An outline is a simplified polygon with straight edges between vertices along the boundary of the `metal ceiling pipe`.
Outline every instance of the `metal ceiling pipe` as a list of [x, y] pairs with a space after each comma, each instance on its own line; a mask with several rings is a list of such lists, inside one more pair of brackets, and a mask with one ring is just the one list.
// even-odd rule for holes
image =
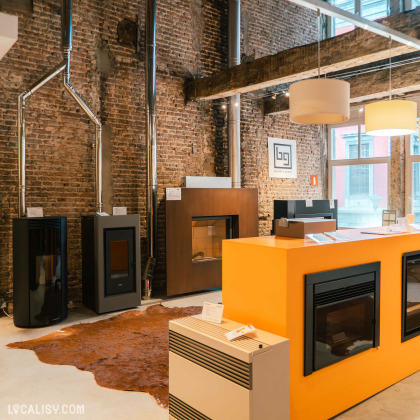
[[60, 64], [53, 69], [33, 85], [18, 96], [18, 184], [19, 182], [18, 216], [22, 217], [26, 216], [26, 173], [25, 169], [26, 163], [25, 147], [26, 143], [26, 100], [39, 89], [64, 70], [64, 85], [76, 101], [96, 125], [96, 207], [98, 212], [102, 212], [102, 145], [101, 138], [102, 126], [99, 120], [88, 107], [70, 84], [70, 52], [72, 48], [72, 0], [63, 0], [62, 5], [62, 44], [64, 59]]
[[27, 99], [40, 88], [65, 69], [66, 65], [65, 60], [25, 91], [18, 96], [18, 173], [19, 192], [18, 205], [18, 216], [22, 217], [26, 216], [26, 158], [25, 150], [26, 140], [26, 99]]
[[71, 61], [70, 56], [72, 48], [72, 0], [63, 0], [62, 5], [62, 45], [64, 60], [67, 63], [64, 71], [63, 82], [66, 89], [84, 112], [95, 125], [96, 126], [95, 135], [95, 182], [96, 204], [96, 211], [101, 214], [102, 210], [102, 125], [100, 121], [80, 96], [70, 82], [70, 71]]
[[[240, 129], [240, 94], [229, 97], [228, 102], [228, 130], [229, 152], [229, 175], [232, 179], [232, 184], [233, 188], [241, 188], [241, 152]], [[228, 33], [228, 53], [229, 67], [240, 65], [240, 0], [229, 0]]]
[[146, 38], [145, 65], [145, 85], [146, 95], [145, 100], [146, 122], [146, 135], [147, 183], [146, 206], [147, 228], [147, 239], [148, 259], [143, 274], [143, 297], [150, 300], [152, 289], [152, 284], [157, 255], [157, 149], [156, 118], [156, 0], [146, 0], [146, 29], [145, 34]]
[[72, 0], [62, 0], [61, 20], [62, 42], [62, 49], [65, 51], [72, 51]]

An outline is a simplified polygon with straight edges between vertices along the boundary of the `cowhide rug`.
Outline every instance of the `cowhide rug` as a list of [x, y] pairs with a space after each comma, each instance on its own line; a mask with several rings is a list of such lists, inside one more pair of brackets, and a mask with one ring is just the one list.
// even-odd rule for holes
[[81, 370], [86, 370], [92, 372], [98, 385], [116, 390], [147, 392], [154, 397], [161, 406], [168, 407], [169, 392], [168, 385], [169, 320], [175, 319], [200, 313], [203, 308], [195, 306], [183, 308], [168, 308], [161, 305], [154, 305], [143, 311], [132, 310], [98, 322], [77, 324], [60, 330], [37, 339], [27, 341], [8, 344], [9, 348], [34, 350], [41, 362], [57, 365], [72, 365]]

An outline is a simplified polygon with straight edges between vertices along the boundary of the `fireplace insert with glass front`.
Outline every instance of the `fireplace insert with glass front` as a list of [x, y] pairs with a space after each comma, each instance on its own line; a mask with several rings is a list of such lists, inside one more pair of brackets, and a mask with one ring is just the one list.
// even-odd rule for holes
[[212, 216], [208, 217], [192, 217], [192, 258], [193, 262], [206, 261], [214, 259], [221, 259], [222, 255], [222, 240], [234, 238], [233, 229], [233, 216]]
[[403, 256], [402, 290], [402, 342], [417, 336], [420, 335], [420, 251], [405, 253]]
[[368, 264], [360, 265], [341, 269], [305, 275], [306, 290], [305, 309], [305, 347], [304, 372], [305, 376], [368, 349], [379, 346], [380, 282], [380, 261]]

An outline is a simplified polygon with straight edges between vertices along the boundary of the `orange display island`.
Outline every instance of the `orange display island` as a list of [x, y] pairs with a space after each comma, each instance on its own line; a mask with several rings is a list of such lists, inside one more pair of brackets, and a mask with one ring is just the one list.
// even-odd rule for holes
[[[364, 234], [358, 229], [341, 231], [353, 241], [321, 244], [301, 239], [266, 237], [227, 240], [223, 242], [223, 289], [224, 317], [243, 323], [251, 323], [257, 328], [286, 337], [290, 340], [290, 400], [291, 419], [329, 419], [406, 377], [420, 369], [420, 336], [415, 336], [402, 342], [402, 260], [403, 254], [420, 250], [420, 233], [409, 233], [387, 236]], [[380, 317], [376, 321], [378, 336], [378, 346], [362, 351], [305, 375], [304, 368], [305, 344], [305, 275], [373, 263], [380, 262], [379, 286], [376, 291]], [[346, 313], [346, 309], [328, 313], [327, 322]], [[360, 339], [352, 347], [366, 345], [367, 339]], [[343, 339], [344, 333], [334, 333], [333, 340]], [[356, 325], [363, 311], [353, 316]], [[321, 344], [325, 348], [329, 348], [328, 344]]]

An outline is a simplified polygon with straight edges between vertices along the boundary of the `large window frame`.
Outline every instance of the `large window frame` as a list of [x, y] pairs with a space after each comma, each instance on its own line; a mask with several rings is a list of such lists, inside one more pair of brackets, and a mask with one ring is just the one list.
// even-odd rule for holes
[[[399, 12], [412, 10], [419, 5], [420, 2], [417, 0], [387, 0], [387, 16]], [[334, 18], [327, 16], [326, 23], [326, 34], [327, 38], [335, 37], [335, 29]], [[361, 16], [362, 14], [362, 4], [363, 0], [354, 0], [354, 14]], [[327, 1], [331, 4], [331, 0], [324, 0]]]
[[[328, 198], [333, 199], [334, 184], [333, 179], [334, 168], [342, 166], [347, 167], [354, 165], [364, 165], [387, 164], [387, 189], [388, 193], [387, 202], [387, 208], [390, 204], [391, 178], [391, 153], [386, 157], [373, 157], [361, 158], [361, 146], [362, 142], [361, 140], [364, 133], [361, 133], [361, 127], [365, 124], [363, 112], [361, 116], [356, 114], [360, 114], [359, 110], [353, 108], [352, 112], [353, 116], [345, 123], [336, 124], [327, 126], [328, 140], [328, 154], [327, 158], [328, 162]], [[332, 129], [347, 127], [351, 127], [352, 126], [358, 126], [358, 159], [333, 159]], [[371, 165], [371, 170], [374, 168]], [[420, 160], [420, 154], [419, 157], [419, 162]]]
[[[411, 155], [411, 136], [405, 136], [405, 184], [406, 185], [405, 192], [405, 204], [406, 214], [414, 213], [413, 198], [413, 176], [414, 172], [413, 167], [413, 163], [418, 162], [420, 166], [420, 155]], [[419, 117], [420, 109], [420, 100], [417, 100], [418, 106], [418, 121], [420, 125], [420, 115]]]

